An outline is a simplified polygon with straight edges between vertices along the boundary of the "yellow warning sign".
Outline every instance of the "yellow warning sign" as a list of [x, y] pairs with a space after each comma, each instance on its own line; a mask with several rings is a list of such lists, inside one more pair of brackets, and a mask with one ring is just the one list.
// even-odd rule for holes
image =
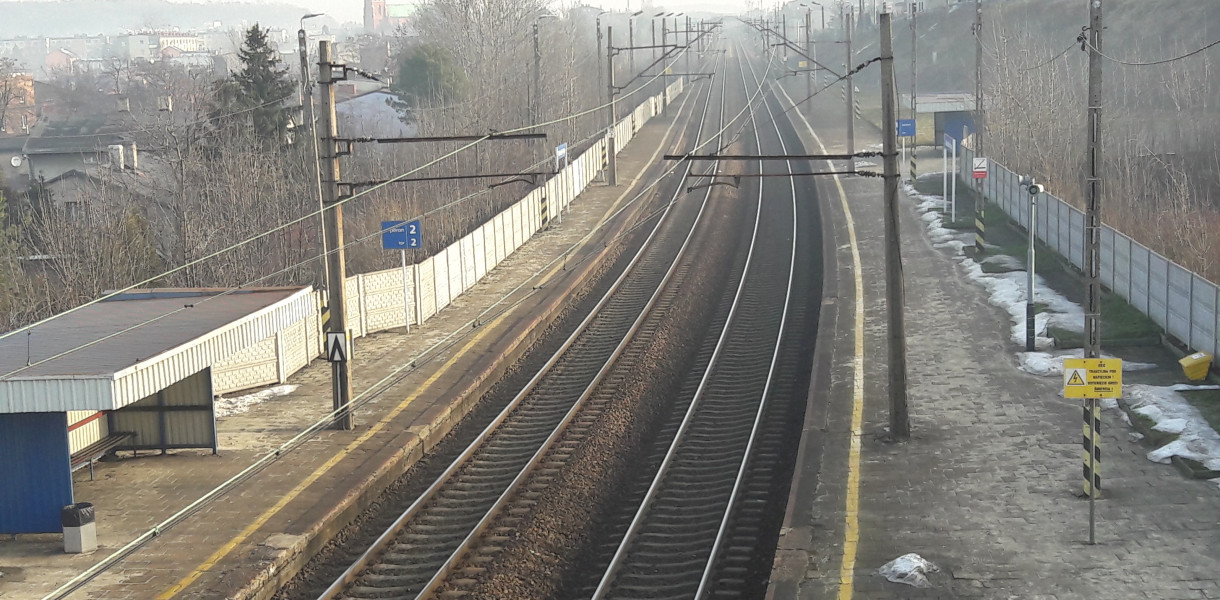
[[1069, 398], [1120, 398], [1122, 391], [1122, 359], [1064, 359], [1064, 397]]

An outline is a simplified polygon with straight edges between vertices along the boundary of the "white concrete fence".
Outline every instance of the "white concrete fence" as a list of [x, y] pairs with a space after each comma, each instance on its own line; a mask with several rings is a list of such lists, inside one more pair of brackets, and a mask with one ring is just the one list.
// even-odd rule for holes
[[[478, 282], [491, 270], [566, 209], [604, 167], [606, 142], [604, 138], [595, 143], [567, 166], [517, 202], [447, 248], [412, 265], [350, 276], [346, 281], [348, 323], [353, 338], [405, 325], [409, 309], [411, 326], [425, 322]], [[212, 367], [214, 392], [221, 394], [282, 382], [322, 353], [322, 332], [321, 309], [324, 303], [323, 292], [314, 291], [316, 310], [306, 318]], [[660, 94], [647, 98], [615, 126], [615, 152], [621, 152], [648, 120], [660, 114], [683, 90], [683, 82], [679, 78]]]

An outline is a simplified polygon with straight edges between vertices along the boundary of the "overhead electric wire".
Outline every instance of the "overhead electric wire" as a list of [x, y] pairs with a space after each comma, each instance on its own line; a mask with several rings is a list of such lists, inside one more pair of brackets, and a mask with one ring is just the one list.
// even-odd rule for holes
[[[0, 335], [1, 340], [104, 301], [168, 276], [180, 272], [302, 222], [318, 216], [327, 210], [330, 210], [422, 171], [475, 146], [491, 138], [492, 134], [516, 133], [573, 120], [604, 109], [622, 100], [613, 100], [592, 108], [548, 121], [502, 131], [493, 132], [401, 174], [316, 210], [218, 250], [130, 285], [110, 292], [77, 306]], [[646, 84], [665, 76], [662, 69], [638, 88], [622, 95], [622, 99], [628, 98], [642, 91]], [[676, 55], [673, 60], [668, 63], [667, 68], [673, 66], [679, 60]]]
[[1220, 40], [1217, 40], [1197, 49], [1182, 55], [1171, 58], [1160, 60], [1144, 62], [1131, 62], [1118, 59], [1105, 54], [1095, 47], [1086, 39], [1078, 39], [1078, 43], [1082, 43], [1082, 48], [1085, 47], [1096, 51], [1099, 56], [1115, 63], [1128, 66], [1151, 66], [1170, 63], [1187, 58], [1200, 53], [1220, 44]]
[[[228, 113], [176, 124], [176, 126], [183, 127], [202, 124], [235, 116], [277, 104], [289, 99], [296, 95], [295, 93], [254, 106]], [[55, 135], [40, 136], [32, 139], [42, 139], [53, 140], [79, 138], [95, 138], [107, 136], [120, 136], [147, 132], [148, 128], [141, 128], [114, 132], [108, 131], [91, 134]]]
[[1066, 46], [1062, 51], [1043, 62], [1033, 66], [1019, 69], [1018, 72], [1025, 72], [1041, 68], [1051, 63], [1067, 54], [1072, 48], [1076, 46], [1078, 42], [1074, 42]]
[[[165, 531], [193, 515], [213, 501], [254, 476], [282, 456], [298, 448], [332, 423], [340, 414], [359, 409], [390, 389], [390, 385], [418, 369], [420, 364], [427, 364], [439, 356], [441, 350], [452, 346], [460, 334], [468, 334], [473, 326], [478, 325], [479, 320], [498, 306], [502, 306], [501, 314], [520, 304], [537, 292], [536, 288], [510, 305], [502, 305], [503, 301], [554, 266], [561, 258], [565, 259], [570, 252], [584, 243], [599, 229], [609, 223], [679, 167], [681, 163], [676, 163], [659, 177], [654, 179], [622, 207], [593, 227], [590, 233], [575, 242], [559, 257], [542, 266], [529, 278], [470, 321], [419, 353], [418, 357], [395, 369], [352, 399], [349, 406], [333, 411], [274, 449], [267, 452], [249, 466], [195, 500], [176, 513], [158, 523], [97, 563], [45, 596], [41, 600], [60, 600], [75, 591]], [[741, 117], [762, 91], [761, 85], [744, 108], [720, 130], [695, 147], [692, 152], [705, 146], [726, 130], [737, 119]], [[768, 66], [768, 74], [774, 62], [774, 56]]]

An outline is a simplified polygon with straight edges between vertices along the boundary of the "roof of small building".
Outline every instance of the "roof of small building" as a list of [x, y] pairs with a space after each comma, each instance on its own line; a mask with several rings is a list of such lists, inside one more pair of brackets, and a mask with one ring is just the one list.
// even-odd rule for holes
[[316, 309], [309, 286], [235, 290], [179, 288], [133, 290], [0, 340], [0, 413], [75, 410], [113, 410], [136, 401], [204, 369], [304, 318]]

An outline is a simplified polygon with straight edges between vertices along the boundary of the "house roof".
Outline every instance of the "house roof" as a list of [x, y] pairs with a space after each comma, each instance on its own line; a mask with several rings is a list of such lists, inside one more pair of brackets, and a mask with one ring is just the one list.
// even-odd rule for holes
[[42, 121], [35, 128], [23, 148], [24, 154], [50, 154], [96, 152], [110, 145], [123, 143], [124, 139], [118, 132], [119, 127], [109, 123], [106, 115], [99, 114], [86, 116], [64, 121]]

